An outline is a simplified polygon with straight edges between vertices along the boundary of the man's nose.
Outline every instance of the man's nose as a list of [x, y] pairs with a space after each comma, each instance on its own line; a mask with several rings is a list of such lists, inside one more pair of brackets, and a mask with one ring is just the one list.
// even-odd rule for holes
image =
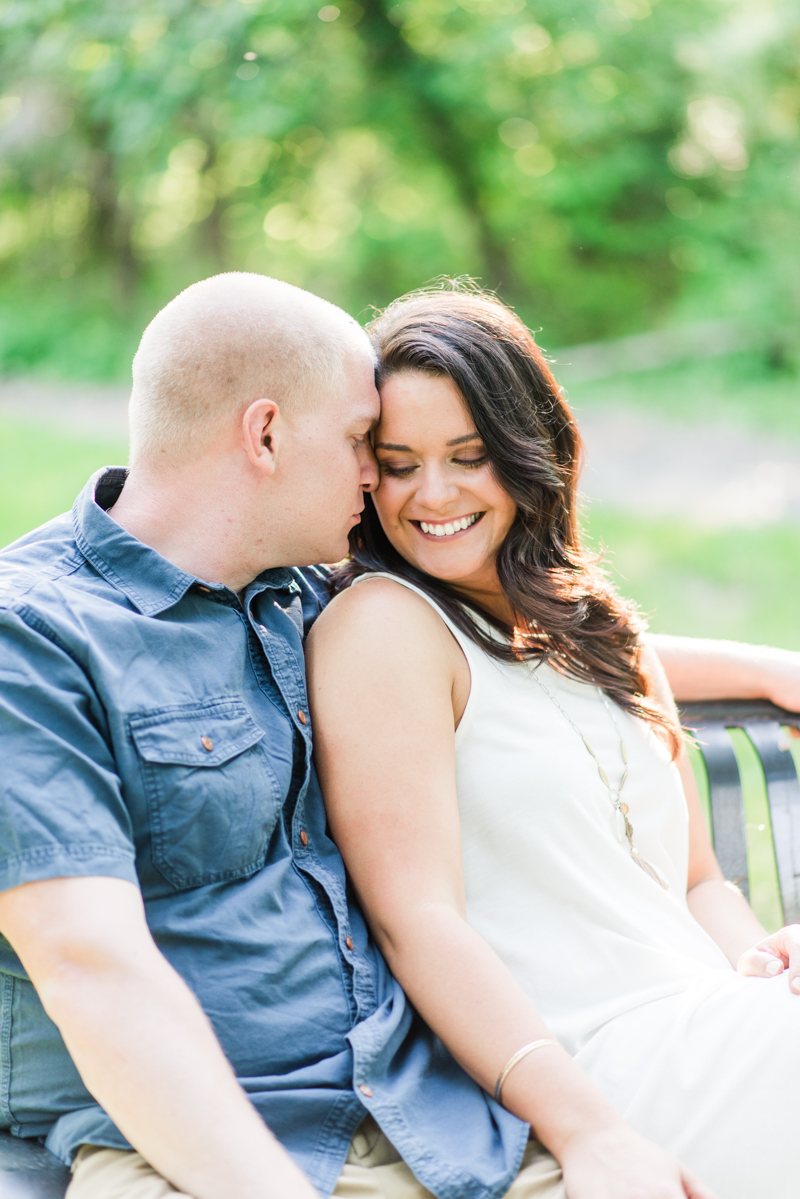
[[372, 492], [377, 489], [379, 481], [379, 469], [376, 458], [371, 445], [365, 445], [363, 452], [361, 466], [361, 487], [364, 492]]

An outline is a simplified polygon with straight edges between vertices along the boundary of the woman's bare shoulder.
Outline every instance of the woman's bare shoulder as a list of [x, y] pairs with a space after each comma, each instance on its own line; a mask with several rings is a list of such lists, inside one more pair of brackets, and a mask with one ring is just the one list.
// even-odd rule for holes
[[410, 643], [416, 647], [449, 646], [453, 640], [440, 616], [424, 598], [395, 580], [377, 577], [350, 586], [335, 597], [316, 620], [309, 635], [307, 646], [312, 654], [334, 646], [360, 653], [374, 647], [407, 652]]

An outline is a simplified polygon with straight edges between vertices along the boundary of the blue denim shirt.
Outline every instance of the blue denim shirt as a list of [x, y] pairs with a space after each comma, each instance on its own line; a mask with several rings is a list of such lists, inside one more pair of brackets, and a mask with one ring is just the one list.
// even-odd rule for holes
[[[268, 570], [247, 587], [243, 603], [229, 589], [189, 576], [124, 531], [106, 512], [124, 484], [125, 472], [114, 468], [91, 479], [72, 509], [0, 553], [0, 891], [36, 880], [68, 876], [113, 876], [140, 886], [154, 940], [196, 994], [241, 1082], [259, 1112], [323, 1195], [335, 1187], [353, 1132], [369, 1110], [422, 1182], [441, 1199], [495, 1199], [507, 1190], [519, 1165], [528, 1130], [469, 1079], [412, 1009], [378, 953], [348, 892], [342, 860], [327, 833], [323, 803], [312, 763], [302, 644], [303, 631], [324, 603], [324, 581], [317, 571]], [[125, 1148], [127, 1141], [87, 1090], [10, 945], [0, 937], [0, 1125], [22, 1136], [40, 1136], [66, 1162], [83, 1142]]]

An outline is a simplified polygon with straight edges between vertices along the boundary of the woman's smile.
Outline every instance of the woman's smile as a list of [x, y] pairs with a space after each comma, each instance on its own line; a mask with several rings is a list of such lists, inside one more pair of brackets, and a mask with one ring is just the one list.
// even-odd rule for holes
[[428, 538], [436, 540], [442, 538], [449, 539], [466, 532], [482, 519], [484, 512], [475, 512], [464, 517], [439, 521], [410, 520], [410, 523], [420, 530], [421, 534]]

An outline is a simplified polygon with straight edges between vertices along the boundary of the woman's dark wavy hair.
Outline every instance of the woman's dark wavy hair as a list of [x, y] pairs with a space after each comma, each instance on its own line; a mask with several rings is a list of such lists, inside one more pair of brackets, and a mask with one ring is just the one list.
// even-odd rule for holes
[[[679, 728], [654, 700], [640, 662], [641, 620], [634, 606], [617, 595], [595, 556], [582, 546], [576, 511], [576, 490], [583, 444], [568, 404], [530, 330], [494, 296], [468, 283], [453, 281], [443, 286], [416, 291], [390, 304], [368, 327], [378, 358], [378, 383], [405, 371], [449, 378], [457, 387], [481, 437], [498, 482], [517, 505], [516, 517], [496, 556], [499, 581], [517, 616], [517, 637], [511, 645], [514, 630], [449, 583], [417, 570], [399, 554], [386, 537], [369, 494], [361, 522], [350, 532], [350, 557], [334, 570], [334, 587], [341, 590], [366, 571], [389, 571], [415, 584], [438, 603], [456, 625], [491, 656], [501, 660], [540, 659], [574, 678], [597, 685], [622, 708], [667, 732], [674, 753], [679, 743]], [[474, 619], [475, 612], [503, 637], [495, 638]]]

